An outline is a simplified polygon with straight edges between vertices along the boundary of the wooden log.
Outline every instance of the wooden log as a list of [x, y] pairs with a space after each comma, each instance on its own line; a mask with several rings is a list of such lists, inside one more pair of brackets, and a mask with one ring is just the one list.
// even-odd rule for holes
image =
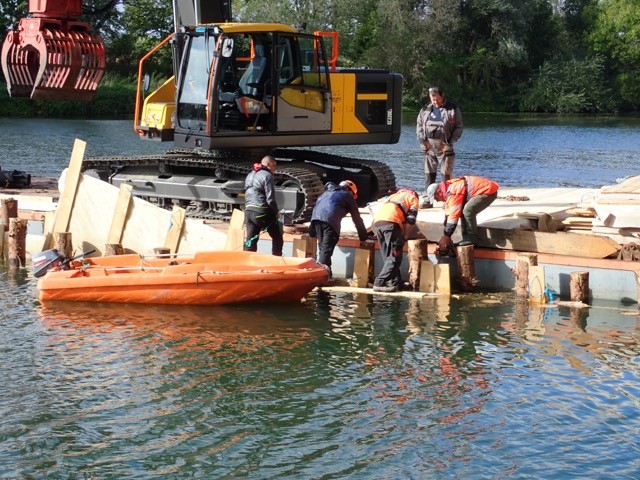
[[301, 258], [315, 258], [316, 254], [317, 245], [317, 241], [315, 237], [311, 237], [308, 235], [303, 235], [299, 238], [293, 238], [293, 256]]
[[105, 246], [105, 251], [104, 255], [107, 256], [122, 255], [123, 253], [123, 247], [121, 243], [107, 243]]
[[516, 297], [522, 299], [529, 299], [529, 290], [528, 286], [529, 282], [529, 267], [536, 266], [538, 265], [538, 258], [537, 254], [529, 253], [523, 253], [518, 255], [514, 272], [515, 276], [515, 283]]
[[418, 239], [414, 240], [408, 240], [407, 244], [408, 250], [407, 256], [408, 260], [409, 286], [412, 291], [419, 291], [420, 283], [420, 270], [422, 261], [427, 257], [428, 251], [428, 243], [427, 239]]
[[4, 227], [3, 231], [5, 232], [9, 231], [10, 223], [10, 218], [18, 218], [18, 203], [16, 199], [10, 198], [4, 198], [0, 200], [0, 223], [2, 223]]
[[570, 273], [570, 297], [571, 301], [576, 302], [581, 302], [587, 304], [589, 299], [589, 272], [585, 271], [578, 271]]
[[71, 258], [73, 255], [72, 236], [71, 232], [57, 232], [53, 234], [54, 247], [64, 258]]
[[478, 281], [475, 276], [475, 268], [474, 245], [458, 246], [457, 249], [457, 259], [459, 275], [458, 282], [458, 286], [462, 292], [469, 292], [473, 291]]
[[373, 283], [375, 270], [375, 243], [370, 243], [361, 242], [361, 247], [356, 249], [354, 264], [353, 279], [352, 286], [364, 288]]
[[26, 243], [27, 221], [22, 219], [12, 218], [10, 221], [8, 236], [8, 263], [10, 268], [25, 266], [26, 262]]

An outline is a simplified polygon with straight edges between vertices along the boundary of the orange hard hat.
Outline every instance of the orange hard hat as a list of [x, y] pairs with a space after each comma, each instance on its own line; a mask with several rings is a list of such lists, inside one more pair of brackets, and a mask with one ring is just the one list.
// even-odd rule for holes
[[355, 199], [356, 197], [357, 199], [357, 187], [353, 181], [349, 180], [345, 180], [341, 182], [340, 182], [339, 186], [342, 187], [346, 187], [350, 189]]

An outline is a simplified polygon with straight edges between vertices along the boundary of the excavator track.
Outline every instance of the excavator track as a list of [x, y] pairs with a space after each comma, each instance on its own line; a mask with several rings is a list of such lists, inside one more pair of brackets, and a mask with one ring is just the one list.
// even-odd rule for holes
[[[272, 154], [278, 159], [278, 168], [275, 176], [276, 188], [286, 189], [290, 198], [295, 197], [295, 209], [288, 221], [292, 223], [298, 223], [310, 220], [313, 208], [318, 198], [324, 191], [324, 181], [318, 173], [318, 168], [331, 168], [329, 177], [333, 180], [349, 177], [349, 169], [366, 172], [371, 181], [376, 198], [396, 188], [395, 176], [389, 167], [378, 161], [350, 158], [304, 149], [276, 149]], [[110, 181], [120, 173], [128, 169], [141, 169], [151, 166], [158, 174], [158, 178], [170, 178], [174, 172], [186, 169], [191, 172], [196, 171], [198, 177], [213, 177], [235, 179], [237, 193], [243, 191], [243, 179], [251, 170], [254, 164], [264, 155], [264, 151], [200, 151], [175, 149], [159, 155], [133, 156], [90, 157], [83, 160], [83, 171], [92, 170], [109, 173], [100, 177], [108, 176]], [[244, 205], [243, 197], [225, 201], [227, 205], [221, 211], [203, 207], [208, 202], [186, 201], [183, 196], [172, 198], [165, 195], [155, 195], [140, 188], [137, 192], [133, 181], [134, 187], [133, 194], [142, 198], [160, 203], [170, 208], [169, 202], [185, 205], [188, 217], [195, 218], [229, 220], [233, 205]], [[153, 184], [154, 180], [141, 181], [146, 184]]]

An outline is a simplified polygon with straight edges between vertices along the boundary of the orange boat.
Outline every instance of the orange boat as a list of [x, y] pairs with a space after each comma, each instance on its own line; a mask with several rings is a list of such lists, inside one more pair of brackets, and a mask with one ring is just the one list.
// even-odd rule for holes
[[155, 304], [215, 305], [252, 302], [299, 302], [310, 290], [328, 281], [328, 271], [311, 258], [277, 257], [259, 253], [239, 251], [200, 252], [190, 257], [147, 257], [137, 254], [88, 258], [70, 261], [64, 270], [58, 266], [48, 270], [38, 281], [39, 299], [43, 301], [56, 300], [144, 303]]

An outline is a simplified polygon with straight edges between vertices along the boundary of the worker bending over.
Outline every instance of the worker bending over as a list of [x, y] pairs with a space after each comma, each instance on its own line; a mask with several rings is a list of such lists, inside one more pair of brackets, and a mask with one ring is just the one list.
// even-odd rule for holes
[[380, 247], [380, 251], [384, 259], [384, 263], [381, 271], [374, 281], [373, 290], [379, 292], [393, 292], [400, 291], [403, 285], [400, 269], [402, 262], [404, 245], [407, 238], [416, 222], [417, 213], [419, 208], [419, 197], [415, 191], [407, 189], [402, 189], [380, 200], [381, 204], [374, 216], [373, 225]]
[[430, 185], [427, 191], [427, 200], [431, 202], [435, 200], [445, 202], [444, 208], [445, 212], [444, 231], [439, 243], [439, 250], [444, 253], [452, 248], [452, 236], [460, 219], [462, 226], [462, 241], [457, 245], [461, 246], [477, 244], [478, 238], [477, 215], [495, 201], [499, 187], [497, 183], [480, 176], [465, 176], [447, 181]]
[[364, 242], [368, 238], [366, 229], [360, 215], [356, 201], [357, 197], [357, 186], [350, 180], [344, 180], [337, 186], [331, 182], [326, 184], [325, 191], [317, 200], [312, 213], [309, 233], [311, 237], [317, 237], [318, 245], [317, 261], [327, 267], [330, 277], [332, 276], [332, 255], [339, 240], [342, 220], [346, 215], [350, 214], [357, 231], [360, 241]]

